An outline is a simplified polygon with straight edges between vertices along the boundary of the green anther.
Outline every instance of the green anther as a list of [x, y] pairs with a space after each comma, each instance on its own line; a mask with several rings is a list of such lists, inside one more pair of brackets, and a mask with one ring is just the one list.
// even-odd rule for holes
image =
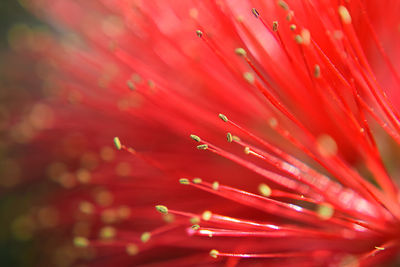
[[180, 180], [179, 178], [179, 183], [185, 185], [191, 184], [190, 183], [190, 181], [189, 180], [185, 178], [181, 178]]
[[119, 138], [118, 137], [114, 137], [114, 141], [115, 147], [119, 150], [121, 150], [122, 146]]
[[201, 138], [199, 136], [192, 134], [191, 133], [190, 137], [197, 142], [200, 142], [201, 140]]
[[198, 144], [197, 149], [201, 150], [205, 150], [208, 149], [208, 145], [206, 144], [201, 144], [203, 145], [199, 145]]
[[167, 213], [168, 215], [168, 208], [166, 206], [162, 205], [156, 205], [155, 207], [157, 211], [161, 213], [166, 215]]
[[141, 241], [144, 243], [148, 242], [151, 237], [151, 233], [149, 232], [144, 232], [141, 236]]
[[219, 118], [223, 120], [225, 122], [229, 121], [228, 120], [228, 118], [223, 114], [219, 114]]
[[295, 31], [297, 27], [295, 24], [291, 24], [290, 26], [290, 30]]
[[193, 224], [191, 228], [196, 231], [201, 228], [200, 227], [198, 224], [195, 224], [194, 226]]

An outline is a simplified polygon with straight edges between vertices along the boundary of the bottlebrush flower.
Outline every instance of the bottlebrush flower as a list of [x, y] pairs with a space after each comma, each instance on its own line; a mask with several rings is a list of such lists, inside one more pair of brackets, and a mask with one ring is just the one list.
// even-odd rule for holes
[[[49, 44], [40, 62], [46, 71], [45, 84], [59, 89], [51, 102], [56, 114], [52, 131], [43, 134], [52, 145], [52, 162], [47, 167], [49, 175], [64, 188], [48, 199], [57, 213], [61, 240], [69, 239], [63, 248], [55, 248], [56, 261], [66, 263], [88, 261], [96, 266], [152, 265], [173, 266], [213, 265], [358, 266], [368, 266], [394, 259], [399, 249], [399, 233], [400, 207], [395, 168], [388, 168], [392, 148], [379, 146], [400, 142], [397, 91], [400, 79], [395, 66], [397, 54], [389, 40], [399, 41], [394, 32], [398, 24], [396, 1], [384, 5], [360, 0], [344, 1], [155, 1], [101, 0], [95, 1], [40, 0], [24, 3], [35, 12], [53, 22], [63, 32], [61, 41]], [[115, 144], [118, 152], [110, 148], [111, 139]]]

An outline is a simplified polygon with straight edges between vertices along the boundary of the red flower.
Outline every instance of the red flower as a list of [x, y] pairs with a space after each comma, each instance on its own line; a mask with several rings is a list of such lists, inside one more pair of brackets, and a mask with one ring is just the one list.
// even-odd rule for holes
[[[56, 113], [54, 130], [43, 133], [57, 145], [52, 153], [54, 160], [48, 167], [50, 176], [68, 190], [59, 190], [50, 202], [57, 206], [60, 226], [82, 251], [74, 251], [71, 261], [88, 256], [96, 266], [148, 265], [177, 266], [224, 264], [228, 265], [343, 266], [373, 265], [394, 258], [400, 246], [400, 207], [395, 169], [386, 168], [390, 148], [379, 148], [389, 136], [398, 144], [400, 125], [396, 97], [400, 79], [395, 66], [396, 46], [389, 43], [398, 24], [397, 9], [388, 4], [365, 3], [361, 0], [345, 1], [173, 1], [168, 2], [107, 0], [90, 1], [42, 0], [30, 5], [31, 9], [71, 32], [63, 32], [61, 41], [49, 45], [42, 62], [46, 67], [45, 82], [59, 88], [57, 99], [50, 102]], [[113, 138], [119, 153], [107, 146]], [[194, 149], [189, 136], [196, 142], [198, 150]], [[165, 223], [154, 210], [154, 206], [163, 216]]]

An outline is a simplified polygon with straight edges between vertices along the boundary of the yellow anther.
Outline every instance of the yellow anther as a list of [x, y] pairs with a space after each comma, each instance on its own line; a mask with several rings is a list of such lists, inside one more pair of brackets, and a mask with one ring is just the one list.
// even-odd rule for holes
[[220, 252], [214, 249], [212, 250], [211, 250], [209, 254], [210, 254], [211, 257], [216, 258], [217, 258], [217, 257], [219, 253]]
[[345, 6], [339, 6], [338, 8], [338, 12], [340, 16], [343, 23], [345, 24], [349, 24], [353, 21], [352, 20], [351, 16], [348, 10]]
[[330, 219], [334, 214], [334, 209], [332, 205], [328, 203], [324, 203], [318, 206], [318, 208], [317, 213], [320, 218], [324, 220]]
[[247, 155], [250, 154], [250, 148], [249, 147], [245, 147], [244, 149], [244, 153]]
[[247, 52], [242, 48], [236, 48], [235, 51], [236, 54], [240, 56], [246, 56], [247, 54]]
[[155, 207], [157, 211], [161, 213], [166, 215], [167, 213], [168, 215], [168, 208], [166, 206], [162, 205], [156, 205]]
[[122, 146], [119, 138], [118, 137], [114, 137], [113, 141], [114, 140], [115, 147], [119, 150], [121, 150]]
[[208, 149], [208, 145], [206, 144], [200, 144], [202, 145], [198, 145], [197, 148], [197, 149], [201, 150], [205, 150]]
[[232, 138], [234, 141], [240, 141], [241, 139], [237, 136], [233, 135]]
[[194, 184], [198, 184], [202, 183], [202, 179], [200, 178], [196, 178], [192, 179], [192, 181]]
[[248, 72], [244, 72], [243, 74], [243, 78], [250, 84], [254, 84], [255, 78], [253, 74], [254, 73]]
[[199, 142], [201, 141], [201, 138], [199, 136], [192, 134], [190, 136], [194, 141]]
[[223, 114], [219, 114], [219, 118], [225, 122], [229, 121], [228, 120], [228, 118]]
[[219, 188], [219, 183], [220, 182], [217, 181], [213, 182], [212, 186], [213, 190], [218, 190]]
[[233, 137], [231, 133], [228, 132], [227, 135], [227, 140], [230, 144], [233, 140]]
[[268, 197], [270, 196], [272, 192], [271, 188], [267, 185], [263, 183], [261, 183], [258, 188], [258, 189], [263, 196]]
[[202, 219], [206, 221], [210, 220], [212, 216], [212, 212], [210, 211], [204, 211], [202, 215]]

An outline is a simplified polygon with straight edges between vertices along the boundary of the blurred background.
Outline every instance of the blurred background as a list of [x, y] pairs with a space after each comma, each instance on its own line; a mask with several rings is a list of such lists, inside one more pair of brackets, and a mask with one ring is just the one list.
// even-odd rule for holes
[[33, 27], [43, 26], [43, 24], [23, 8], [23, 1], [11, 0], [0, 0], [0, 7], [0, 266], [31, 266], [37, 256], [33, 239], [33, 226], [27, 213], [32, 204], [33, 197], [40, 189], [21, 183], [22, 169], [18, 161], [19, 156], [30, 151], [22, 149], [28, 140], [18, 139], [15, 134], [11, 136], [12, 127], [26, 111], [34, 99], [40, 98], [38, 84], [32, 71], [35, 61], [17, 52], [12, 43], [16, 32]]

